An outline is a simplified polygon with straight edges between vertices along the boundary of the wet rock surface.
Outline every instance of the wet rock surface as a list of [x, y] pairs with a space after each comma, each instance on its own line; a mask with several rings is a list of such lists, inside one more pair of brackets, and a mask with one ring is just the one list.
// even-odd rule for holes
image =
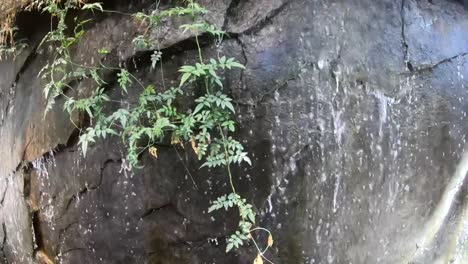
[[[468, 109], [468, 13], [460, 1], [365, 0], [335, 1], [285, 0], [281, 1], [203, 1], [212, 12], [205, 18], [230, 32], [230, 37], [219, 44], [203, 36], [204, 53], [208, 55], [227, 54], [246, 64], [247, 70], [226, 76], [226, 85], [235, 99], [241, 129], [236, 136], [248, 145], [254, 167], [236, 169], [238, 189], [254, 203], [261, 223], [273, 232], [276, 244], [267, 257], [277, 263], [466, 263], [468, 248], [468, 202], [467, 183], [468, 159], [464, 154], [468, 124], [466, 116]], [[209, 201], [226, 191], [225, 175], [201, 169], [191, 150], [158, 145], [158, 159], [145, 154], [143, 169], [129, 171], [119, 138], [92, 145], [85, 159], [77, 146], [77, 132], [59, 105], [44, 117], [45, 101], [37, 74], [50, 55], [46, 47], [37, 48], [41, 35], [49, 26], [47, 22], [38, 22], [29, 37], [29, 48], [17, 57], [3, 60], [0, 67], [0, 263], [114, 263], [252, 263], [256, 250], [250, 246], [228, 254], [224, 253], [225, 238], [236, 226], [236, 212], [208, 214]], [[74, 53], [77, 59], [93, 64], [101, 60], [114, 66], [124, 59], [144, 82], [162, 84], [160, 76], [149, 73], [149, 64], [143, 51], [136, 52], [130, 41], [140, 30], [131, 18], [117, 14], [98, 15]], [[177, 68], [196, 58], [192, 37], [162, 29], [152, 33], [161, 43], [165, 57], [165, 84], [177, 83]], [[118, 2], [111, 7], [128, 12], [151, 9], [151, 1]], [[107, 93], [115, 99], [123, 98], [118, 88], [109, 86]], [[95, 52], [103, 46], [113, 53], [105, 58]], [[76, 84], [78, 89], [85, 91], [93, 88], [84, 82]], [[129, 100], [137, 96], [138, 88], [131, 87]]]

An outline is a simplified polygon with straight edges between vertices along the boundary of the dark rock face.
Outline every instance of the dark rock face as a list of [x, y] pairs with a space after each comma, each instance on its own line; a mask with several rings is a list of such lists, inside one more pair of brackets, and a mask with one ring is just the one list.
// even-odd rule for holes
[[[232, 36], [219, 45], [206, 40], [204, 51], [207, 56], [221, 53], [236, 57], [247, 66], [247, 70], [226, 76], [226, 84], [236, 101], [241, 129], [236, 136], [247, 144], [255, 166], [236, 170], [238, 189], [255, 204], [261, 224], [274, 233], [275, 246], [266, 256], [275, 263], [468, 263], [468, 201], [467, 184], [468, 158], [465, 147], [468, 125], [466, 114], [468, 110], [468, 15], [461, 1], [372, 0], [326, 1], [297, 0], [227, 1], [202, 1], [211, 12], [206, 19], [226, 29]], [[77, 132], [59, 105], [44, 117], [45, 101], [37, 74], [50, 55], [48, 49], [36, 47], [48, 23], [36, 23], [37, 30], [29, 36], [29, 48], [15, 58], [1, 61], [0, 69], [0, 263], [103, 263], [252, 263], [256, 252], [252, 245], [228, 254], [224, 253], [225, 237], [236, 227], [236, 212], [207, 214], [208, 202], [227, 190], [225, 174], [200, 169], [191, 151], [160, 145], [157, 160], [149, 155], [143, 157], [146, 167], [129, 172], [119, 138], [93, 145], [85, 159], [76, 145]], [[77, 59], [92, 64], [100, 60], [96, 50], [103, 46], [114, 53], [104, 61], [112, 66], [122, 59], [137, 67], [136, 74], [148, 83], [162, 83], [158, 75], [150, 74], [144, 52], [136, 53], [130, 43], [138, 28], [128, 16], [99, 15], [75, 51]], [[166, 83], [177, 82], [177, 68], [196, 57], [190, 34], [152, 32], [168, 55], [164, 65]], [[152, 6], [150, 1], [119, 1], [113, 8], [132, 13]], [[123, 96], [111, 86], [107, 92], [118, 100]], [[85, 91], [93, 88], [83, 82], [76, 87]], [[138, 93], [134, 86], [130, 98]]]

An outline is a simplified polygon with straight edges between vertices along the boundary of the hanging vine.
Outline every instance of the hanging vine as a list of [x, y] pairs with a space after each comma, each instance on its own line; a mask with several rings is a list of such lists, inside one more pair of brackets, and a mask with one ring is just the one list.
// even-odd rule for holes
[[[132, 168], [137, 169], [143, 166], [139, 158], [146, 151], [157, 158], [157, 145], [169, 138], [172, 145], [189, 144], [198, 158], [202, 163], [201, 168], [223, 168], [230, 187], [230, 192], [217, 198], [208, 209], [209, 213], [219, 210], [237, 208], [240, 220], [236, 231], [227, 238], [226, 252], [243, 245], [250, 240], [259, 251], [255, 263], [272, 262], [263, 255], [273, 244], [273, 239], [269, 230], [256, 226], [256, 214], [252, 205], [238, 193], [235, 186], [232, 166], [252, 165], [248, 153], [242, 144], [232, 136], [238, 126], [234, 120], [235, 108], [223, 85], [221, 76], [233, 69], [245, 69], [244, 65], [232, 58], [221, 56], [214, 58], [204, 58], [199, 38], [202, 33], [209, 34], [220, 41], [226, 33], [203, 20], [203, 16], [209, 11], [192, 0], [186, 1], [185, 5], [162, 10], [157, 8], [148, 14], [138, 13], [133, 15], [136, 20], [147, 27], [145, 33], [162, 26], [169, 17], [185, 17], [190, 19], [191, 23], [182, 25], [178, 30], [193, 33], [196, 44], [198, 57], [196, 64], [179, 67], [180, 81], [178, 86], [167, 88], [144, 83], [125, 68], [116, 68], [104, 65], [96, 66], [85, 66], [74, 61], [70, 49], [79, 42], [85, 32], [84, 26], [88, 21], [79, 21], [75, 18], [75, 26], [71, 35], [66, 20], [70, 10], [76, 9], [106, 12], [100, 3], [86, 4], [70, 0], [63, 3], [53, 0], [39, 2], [37, 7], [53, 16], [57, 22], [56, 28], [48, 33], [41, 43], [54, 46], [53, 59], [44, 66], [40, 73], [41, 78], [46, 82], [44, 93], [48, 101], [46, 113], [54, 106], [55, 99], [62, 95], [65, 99], [64, 109], [71, 115], [78, 112], [87, 114], [91, 124], [85, 128], [77, 126], [80, 130], [79, 144], [85, 157], [90, 145], [111, 135], [120, 136], [126, 147], [128, 162]], [[105, 82], [101, 76], [104, 70], [115, 70], [118, 85], [124, 95], [128, 95], [128, 88], [134, 84], [141, 89], [137, 102], [124, 104], [111, 100], [104, 89]], [[75, 88], [68, 84], [77, 79], [90, 79], [96, 88], [90, 97], [80, 98], [74, 93], [65, 93]], [[179, 108], [176, 101], [200, 86], [204, 93], [194, 100], [195, 105], [193, 109]], [[158, 43], [147, 34], [143, 34], [134, 38], [133, 43], [139, 48], [156, 47]], [[266, 248], [262, 250], [251, 234], [257, 231], [267, 232]], [[152, 70], [161, 60], [162, 52], [156, 49], [150, 58]], [[103, 106], [117, 104], [120, 108], [110, 113], [104, 110]], [[102, 48], [95, 52], [106, 54], [110, 52]]]

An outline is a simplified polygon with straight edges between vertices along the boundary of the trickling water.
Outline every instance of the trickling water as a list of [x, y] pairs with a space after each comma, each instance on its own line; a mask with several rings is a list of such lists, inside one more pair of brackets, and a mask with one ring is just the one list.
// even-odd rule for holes
[[55, 154], [54, 150], [50, 150], [49, 153], [50, 160], [51, 160], [54, 167], [55, 167], [57, 166], [56, 161], [54, 154]]
[[388, 97], [382, 92], [378, 90], [373, 92], [372, 93], [378, 101], [379, 113], [379, 135], [381, 139], [383, 136], [383, 127], [387, 121], [388, 117], [388, 107], [396, 102], [396, 100], [392, 98]]
[[270, 213], [273, 211], [272, 198], [272, 194], [270, 194], [267, 198], [267, 203], [268, 205], [267, 212]]
[[[270, 192], [264, 203], [264, 212], [269, 214], [265, 221], [283, 243], [276, 248], [281, 256], [294, 257], [293, 263], [396, 263], [391, 255], [400, 255], [401, 248], [412, 250], [415, 245], [408, 242], [432, 211], [432, 217], [416, 240], [422, 254], [435, 243], [449, 218], [466, 176], [453, 175], [442, 199], [433, 213], [432, 205], [438, 203], [439, 189], [447, 183], [432, 176], [440, 171], [440, 178], [444, 178], [453, 168], [449, 159], [459, 154], [456, 144], [463, 144], [466, 136], [457, 135], [465, 133], [466, 112], [456, 116], [457, 121], [450, 118], [453, 113], [465, 110], [466, 96], [444, 96], [438, 89], [452, 94], [450, 83], [457, 81], [442, 75], [452, 70], [437, 73], [435, 68], [428, 71], [417, 71], [413, 77], [403, 77], [400, 84], [393, 88], [392, 77], [399, 78], [404, 66], [401, 62], [401, 8], [398, 3], [395, 14], [391, 2], [376, 5], [377, 1], [360, 1], [350, 4], [346, 1], [297, 1], [286, 6], [272, 21], [268, 31], [258, 27], [255, 34], [241, 38], [249, 66], [242, 78], [246, 93], [239, 91], [239, 99], [251, 100], [250, 93], [275, 89], [271, 99], [269, 94], [253, 107], [241, 107], [239, 117], [249, 119], [248, 139], [241, 139], [257, 154], [260, 140], [271, 143], [271, 149], [267, 156], [252, 155], [257, 171], [245, 170], [240, 181], [257, 193]], [[160, 197], [153, 197], [150, 191], [167, 188], [173, 207], [193, 203], [193, 197], [187, 198], [184, 185], [178, 183], [169, 170], [169, 175], [153, 186], [133, 186], [135, 179], [126, 161], [122, 161], [119, 175], [111, 180], [107, 176], [95, 193], [82, 195], [77, 188], [94, 184], [99, 165], [96, 160], [74, 158], [72, 163], [57, 164], [52, 151], [47, 159], [32, 162], [42, 183], [53, 185], [61, 179], [59, 173], [63, 169], [77, 177], [63, 185], [66, 190], [59, 195], [77, 195], [70, 216], [76, 211], [84, 219], [78, 219], [80, 235], [88, 235], [94, 241], [103, 238], [98, 223], [107, 223], [128, 233], [134, 223], [126, 218], [132, 211], [131, 199], [143, 197], [139, 204], [146, 204], [148, 199], [159, 201]], [[468, 226], [465, 208], [456, 227], [456, 247], [465, 249]], [[217, 191], [221, 178], [201, 180], [210, 187], [202, 193], [205, 198]], [[51, 219], [54, 206], [40, 209], [46, 220]], [[275, 60], [262, 61], [260, 55], [275, 50]], [[280, 89], [269, 83], [270, 79], [288, 79]], [[86, 255], [102, 251], [97, 245], [86, 245]], [[307, 23], [298, 23], [303, 18], [297, 15], [310, 2], [310, 9], [303, 13]], [[170, 230], [177, 235], [177, 241], [188, 241], [183, 232]], [[460, 264], [466, 258], [463, 252], [452, 254]], [[462, 80], [465, 66], [460, 64], [455, 75]], [[191, 220], [183, 219], [181, 226], [188, 232]], [[178, 215], [194, 211], [190, 208], [178, 208]], [[120, 201], [106, 201], [113, 191]], [[107, 207], [101, 218], [97, 206]], [[55, 186], [42, 186], [45, 190], [60, 189]], [[153, 176], [144, 174], [143, 185]], [[443, 81], [444, 85], [432, 85], [433, 80]], [[300, 36], [299, 46], [291, 36]], [[304, 57], [309, 62], [294, 65]], [[459, 164], [459, 169], [466, 173], [466, 166]], [[288, 67], [288, 77], [280, 72]], [[383, 19], [368, 21], [369, 16]], [[216, 239], [209, 239], [209, 243], [218, 244]], [[258, 186], [267, 182], [275, 186]], [[151, 224], [156, 219], [150, 219], [143, 220]], [[305, 73], [296, 75], [296, 68]], [[186, 182], [191, 179], [184, 171]], [[405, 13], [417, 12], [418, 7]], [[365, 16], [355, 16], [363, 11]], [[141, 212], [132, 212], [139, 217]], [[135, 69], [143, 74], [143, 69]]]
[[337, 210], [337, 199], [341, 180], [342, 172], [340, 168], [341, 160], [341, 156], [343, 155], [342, 148], [342, 137], [345, 130], [346, 124], [341, 117], [343, 113], [343, 107], [336, 110], [332, 106], [332, 116], [333, 120], [334, 134], [338, 147], [338, 151], [337, 155], [338, 159], [336, 163], [338, 170], [335, 171], [335, 182], [333, 198], [333, 212], [335, 213]]
[[33, 161], [32, 162], [33, 167], [39, 174], [39, 176], [48, 178], [49, 175], [47, 167], [48, 162], [49, 162], [47, 158], [43, 157], [40, 158]]

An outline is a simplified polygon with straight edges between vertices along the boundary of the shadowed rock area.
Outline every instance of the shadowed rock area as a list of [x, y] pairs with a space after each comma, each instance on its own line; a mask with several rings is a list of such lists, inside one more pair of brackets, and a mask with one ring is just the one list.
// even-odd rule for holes
[[[266, 256], [275, 263], [468, 263], [468, 150], [465, 145], [468, 132], [468, 11], [464, 8], [466, 1], [436, 0], [204, 0], [199, 2], [211, 11], [204, 18], [230, 34], [220, 44], [206, 35], [201, 36], [205, 57], [227, 54], [245, 64], [247, 70], [230, 72], [224, 82], [235, 100], [240, 129], [235, 136], [246, 144], [254, 167], [235, 169], [236, 187], [254, 204], [261, 225], [272, 231], [276, 243]], [[85, 159], [77, 145], [78, 133], [61, 107], [64, 98], [58, 100], [55, 107], [45, 116], [44, 81], [36, 77], [52, 53], [47, 46], [37, 46], [50, 27], [49, 18], [37, 13], [21, 13], [17, 18], [18, 27], [29, 46], [17, 56], [0, 61], [0, 263], [71, 263], [252, 263], [257, 251], [252, 244], [225, 254], [226, 238], [237, 226], [237, 212], [208, 214], [209, 201], [228, 191], [225, 175], [203, 169], [190, 148], [158, 147], [158, 158], [143, 154], [144, 168], [129, 171], [120, 137], [92, 144]], [[113, 66], [126, 63], [144, 83], [178, 85], [178, 68], [196, 60], [197, 54], [192, 34], [179, 32], [177, 22], [149, 33], [161, 44], [165, 80], [150, 72], [152, 48], [136, 52], [131, 41], [140, 31], [132, 17], [116, 13], [104, 14], [96, 12], [82, 40], [73, 51], [75, 59], [91, 65], [101, 62]], [[106, 1], [105, 8], [130, 13], [151, 10], [155, 1]], [[115, 100], [135, 100], [139, 91], [137, 86], [129, 88], [129, 96], [123, 96], [117, 86], [115, 74], [108, 73], [106, 92]], [[85, 93], [95, 88], [84, 81], [74, 83], [74, 89]], [[102, 46], [112, 52], [107, 56], [96, 53]], [[77, 122], [86, 123], [83, 117], [71, 117]], [[84, 18], [90, 14], [76, 14]]]

